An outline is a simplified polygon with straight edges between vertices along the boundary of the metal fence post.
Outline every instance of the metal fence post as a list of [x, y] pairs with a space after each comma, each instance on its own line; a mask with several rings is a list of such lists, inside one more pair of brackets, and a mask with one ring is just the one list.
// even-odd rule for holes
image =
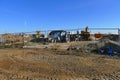
[[24, 42], [24, 33], [22, 33], [22, 37], [23, 47], [25, 45]]
[[120, 29], [118, 27], [118, 40], [120, 46]]

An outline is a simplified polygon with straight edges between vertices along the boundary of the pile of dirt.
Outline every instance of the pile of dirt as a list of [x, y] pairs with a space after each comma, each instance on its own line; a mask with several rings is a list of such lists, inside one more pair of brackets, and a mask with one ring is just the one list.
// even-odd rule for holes
[[114, 55], [118, 55], [119, 57], [120, 53], [120, 47], [119, 42], [110, 40], [111, 39], [103, 39], [101, 40], [100, 40], [98, 45], [101, 50], [108, 50], [106, 51], [111, 50], [112, 50], [113, 54]]
[[76, 52], [74, 53], [78, 52], [76, 53], [80, 54], [78, 53], [82, 54], [83, 53], [89, 55], [87, 54], [95, 53], [99, 54], [100, 52], [100, 50], [106, 50], [106, 53], [104, 54], [109, 54], [107, 52], [110, 50], [112, 50], [114, 56], [115, 55], [120, 56], [120, 45], [118, 41], [114, 41], [107, 38], [102, 39], [102, 37], [100, 40], [96, 41], [85, 41], [87, 42], [83, 41], [77, 42], [77, 44], [75, 44], [75, 43], [69, 46], [67, 50], [67, 51], [71, 51], [72, 53]]

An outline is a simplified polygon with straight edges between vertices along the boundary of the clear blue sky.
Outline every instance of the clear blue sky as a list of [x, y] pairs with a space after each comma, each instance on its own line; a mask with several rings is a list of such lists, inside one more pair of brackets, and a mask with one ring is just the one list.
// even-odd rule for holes
[[38, 30], [42, 30], [61, 29], [70, 29], [83, 28], [87, 26], [87, 25], [93, 28], [96, 27], [113, 27], [118, 28], [120, 25], [120, 0], [0, 0], [0, 33], [9, 32], [26, 32]]

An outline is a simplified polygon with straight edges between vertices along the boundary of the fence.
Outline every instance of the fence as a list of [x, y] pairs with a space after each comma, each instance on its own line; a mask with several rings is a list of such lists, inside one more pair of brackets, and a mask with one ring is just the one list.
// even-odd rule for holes
[[[3, 46], [6, 47], [14, 47], [12, 48], [17, 47], [20, 45], [20, 46], [31, 45], [40, 45], [41, 43], [44, 44], [48, 44], [50, 43], [49, 36], [50, 32], [55, 30], [48, 30], [46, 31], [40, 31], [40, 33], [35, 32], [37, 31], [32, 32], [28, 32], [16, 33], [9, 33], [1, 34], [0, 37], [0, 43], [2, 44], [0, 44], [3, 48]], [[88, 30], [89, 34], [90, 32], [91, 38], [94, 38], [94, 34], [99, 33], [104, 35], [104, 36], [106, 35], [110, 37], [114, 40], [120, 43], [120, 29], [116, 28], [89, 28], [89, 32]], [[83, 28], [78, 28], [80, 29], [75, 29], [65, 30], [63, 31], [69, 32], [71, 36], [72, 35], [75, 34], [75, 35], [79, 34], [83, 34], [81, 32], [86, 30]], [[71, 40], [74, 41], [75, 41], [75, 39]]]

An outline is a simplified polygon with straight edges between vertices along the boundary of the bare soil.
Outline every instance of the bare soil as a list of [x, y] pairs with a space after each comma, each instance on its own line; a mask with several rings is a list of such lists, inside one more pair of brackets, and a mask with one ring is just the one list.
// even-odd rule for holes
[[[42, 49], [0, 49], [0, 80], [120, 80], [120, 58], [116, 56], [101, 55], [90, 53], [92, 54], [83, 53], [72, 51], [60, 50]], [[82, 54], [80, 55], [75, 55], [77, 54]]]

